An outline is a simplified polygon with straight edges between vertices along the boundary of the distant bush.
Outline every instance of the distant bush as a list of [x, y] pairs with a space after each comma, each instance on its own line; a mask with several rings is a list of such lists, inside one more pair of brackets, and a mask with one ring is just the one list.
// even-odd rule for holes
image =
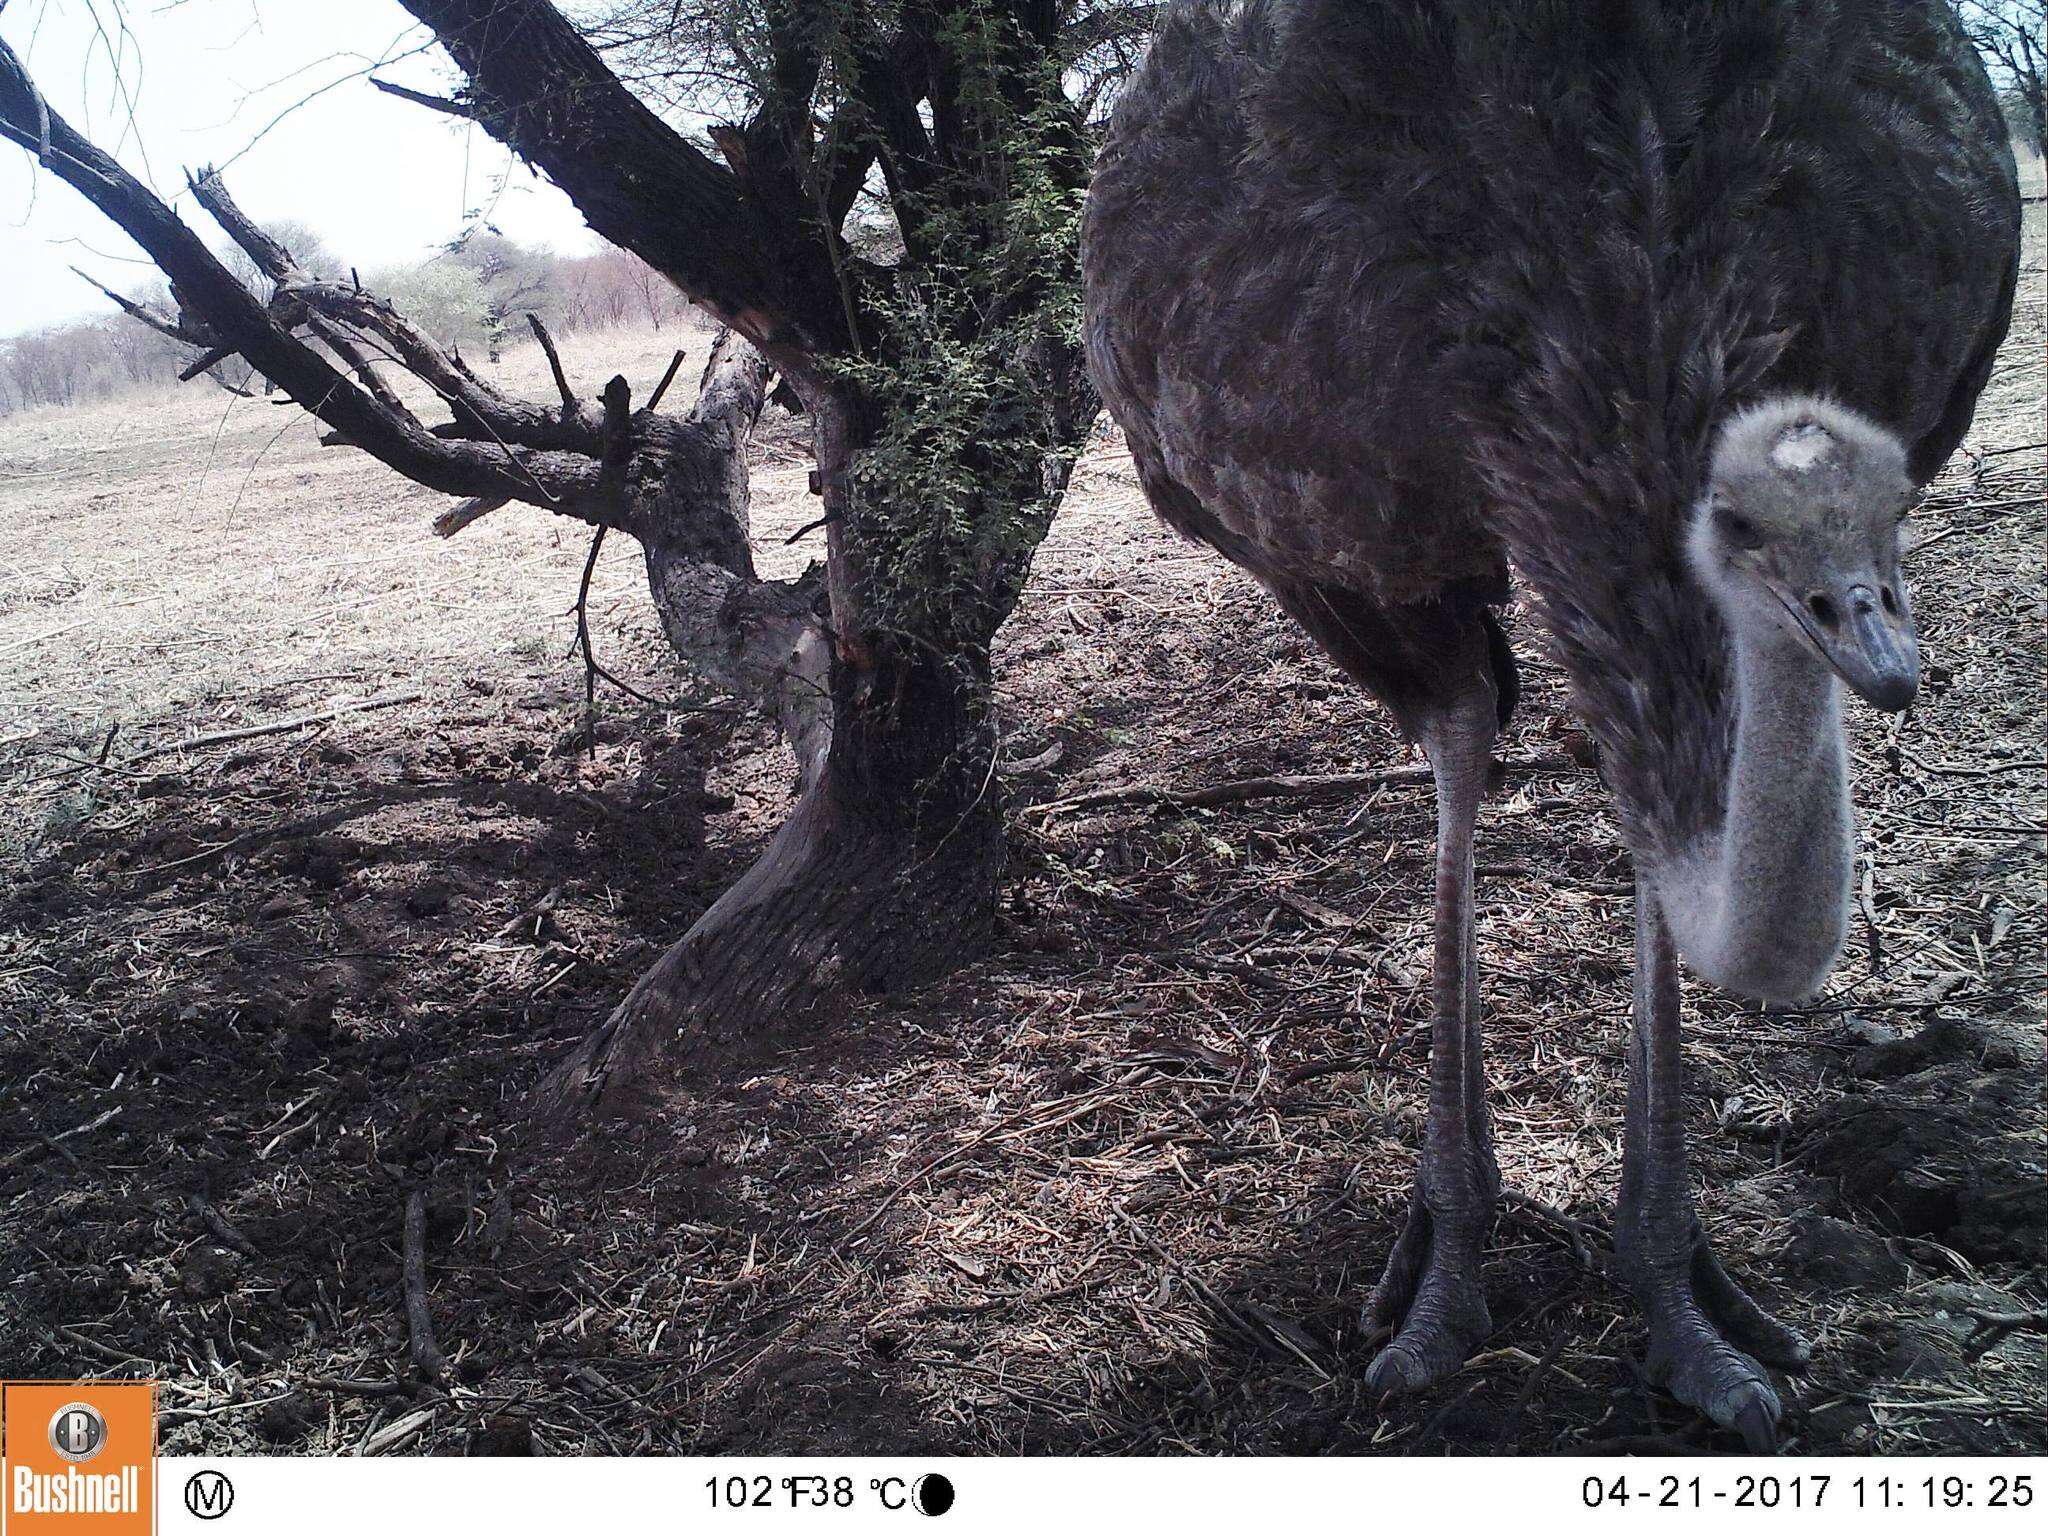
[[411, 267], [373, 272], [365, 279], [365, 287], [385, 298], [444, 348], [452, 347], [474, 352], [485, 338], [487, 305], [484, 285], [476, 270], [444, 258]]
[[111, 398], [137, 389], [169, 386], [190, 359], [189, 350], [123, 316], [80, 322], [0, 340], [0, 416], [40, 406], [69, 406]]

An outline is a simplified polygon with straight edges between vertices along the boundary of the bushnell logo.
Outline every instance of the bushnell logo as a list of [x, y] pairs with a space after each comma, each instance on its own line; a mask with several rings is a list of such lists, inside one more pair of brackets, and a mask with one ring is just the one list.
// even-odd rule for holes
[[153, 1384], [146, 1382], [0, 1383], [0, 1536], [147, 1536], [154, 1524], [155, 1466]]
[[73, 1402], [60, 1407], [50, 1419], [49, 1442], [56, 1454], [67, 1462], [79, 1464], [91, 1461], [106, 1447], [107, 1424], [103, 1415], [88, 1403]]

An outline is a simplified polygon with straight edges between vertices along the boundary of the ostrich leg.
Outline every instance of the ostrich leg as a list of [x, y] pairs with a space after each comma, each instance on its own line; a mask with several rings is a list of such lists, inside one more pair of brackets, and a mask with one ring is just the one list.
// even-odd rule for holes
[[1376, 1392], [1418, 1389], [1455, 1371], [1492, 1329], [1481, 1283], [1481, 1248], [1494, 1216], [1499, 1190], [1484, 1083], [1473, 917], [1473, 834], [1498, 721], [1492, 688], [1468, 690], [1421, 724], [1420, 735], [1435, 777], [1438, 807], [1432, 1036], [1428, 1125], [1410, 1212], [1364, 1314], [1367, 1329], [1393, 1337], [1368, 1368], [1366, 1384]]
[[1636, 970], [1622, 1186], [1616, 1224], [1617, 1258], [1649, 1322], [1649, 1370], [1654, 1380], [1722, 1426], [1739, 1429], [1753, 1453], [1773, 1450], [1780, 1401], [1759, 1362], [1798, 1369], [1811, 1357], [1805, 1341], [1767, 1315], [1726, 1273], [1713, 1251], [1695, 1211], [1689, 1180], [1682, 1094], [1679, 973], [1675, 948], [1654, 898], [1639, 879], [1636, 900]]

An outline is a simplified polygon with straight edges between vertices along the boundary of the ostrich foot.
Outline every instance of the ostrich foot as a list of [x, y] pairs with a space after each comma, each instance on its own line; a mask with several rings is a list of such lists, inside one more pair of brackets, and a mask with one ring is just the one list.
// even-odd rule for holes
[[1812, 1350], [1802, 1338], [1767, 1314], [1726, 1272], [1702, 1233], [1696, 1230], [1675, 1266], [1631, 1265], [1650, 1330], [1648, 1365], [1651, 1380], [1722, 1427], [1739, 1431], [1752, 1454], [1772, 1453], [1782, 1404], [1765, 1371], [1765, 1364], [1796, 1370], [1808, 1365]]
[[1461, 1222], [1456, 1229], [1438, 1222], [1418, 1192], [1380, 1280], [1365, 1307], [1362, 1321], [1369, 1337], [1391, 1338], [1370, 1363], [1364, 1380], [1376, 1395], [1420, 1390], [1455, 1373], [1493, 1329], [1480, 1280], [1479, 1223]]

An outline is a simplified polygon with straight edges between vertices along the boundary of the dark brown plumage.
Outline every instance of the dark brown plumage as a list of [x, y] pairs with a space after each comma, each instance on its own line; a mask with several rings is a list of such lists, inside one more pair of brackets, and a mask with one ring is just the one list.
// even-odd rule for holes
[[[1877, 480], [1928, 480], [1962, 438], [2009, 317], [2017, 264], [2018, 197], [2011, 155], [1984, 72], [1943, 4], [1804, 0], [1524, 5], [1298, 0], [1175, 4], [1113, 119], [1090, 196], [1083, 247], [1090, 363], [1159, 515], [1252, 571], [1429, 750], [1445, 812], [1440, 885], [1436, 1121], [1453, 1120], [1371, 1310], [1396, 1338], [1373, 1370], [1387, 1387], [1431, 1380], [1475, 1326], [1460, 1258], [1492, 1183], [1471, 985], [1468, 790], [1454, 767], [1513, 700], [1513, 664], [1491, 613], [1519, 569], [1593, 733], [1642, 877], [1643, 1150], [1632, 1195], [1645, 1210], [1642, 1270], [1692, 1266], [1651, 1300], [1653, 1364], [1683, 1397], [1757, 1438], [1778, 1413], [1770, 1388], [1712, 1354], [1800, 1355], [1735, 1307], [1702, 1239], [1679, 1234], [1669, 1158], [1658, 1152], [1663, 1055], [1675, 1075], [1676, 988], [1665, 984], [1671, 939], [1709, 975], [1763, 992], [1812, 971], [1811, 956], [1765, 966], [1738, 910], [1754, 894], [1774, 910], [1835, 899], [1761, 858], [1748, 831], [1799, 731], [1836, 732], [1832, 671], [1892, 708], [1918, 669]], [[1688, 555], [1722, 425], [1759, 400], [1825, 447], [1837, 482], [1862, 488], [1826, 569], [1727, 552], [1736, 585], [1709, 590], [1690, 561], [1721, 559], [1722, 521]], [[1826, 765], [1791, 768], [1784, 802], [1832, 863], [1848, 824]], [[1806, 713], [1743, 716], [1737, 683], [1767, 673], [1799, 695]], [[1848, 600], [1876, 653], [1856, 658], [1829, 612]], [[1804, 471], [1796, 455], [1762, 461], [1796, 504]], [[1824, 910], [1809, 948], [1830, 962]]]

